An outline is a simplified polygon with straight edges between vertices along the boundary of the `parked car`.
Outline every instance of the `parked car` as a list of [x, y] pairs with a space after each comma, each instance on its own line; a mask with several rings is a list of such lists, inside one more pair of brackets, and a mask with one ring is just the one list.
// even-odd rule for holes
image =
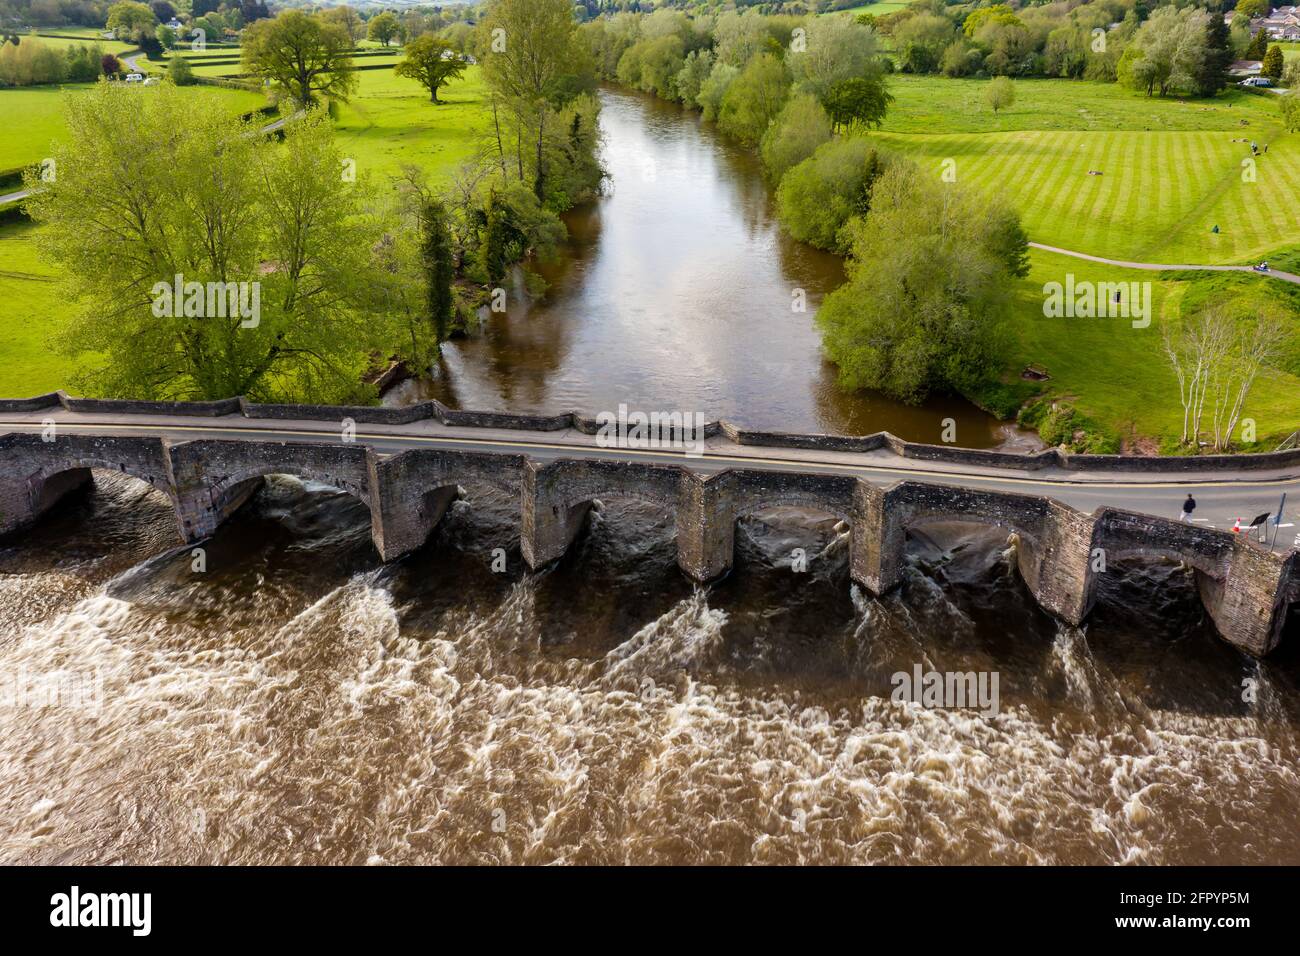
[[143, 74], [136, 72], [128, 73], [125, 77], [125, 82], [130, 83], [139, 83], [143, 82], [144, 78]]
[[1274, 84], [1270, 78], [1264, 77], [1251, 77], [1240, 82], [1240, 85], [1246, 87], [1270, 87]]

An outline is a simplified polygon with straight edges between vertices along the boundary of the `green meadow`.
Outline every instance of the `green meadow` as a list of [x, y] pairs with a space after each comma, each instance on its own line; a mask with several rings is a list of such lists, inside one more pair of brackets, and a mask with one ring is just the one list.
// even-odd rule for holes
[[[897, 77], [891, 87], [897, 101], [876, 140], [939, 173], [947, 166], [961, 183], [1004, 196], [1020, 209], [1027, 232], [1035, 241], [1110, 258], [1173, 264], [1241, 263], [1255, 260], [1300, 239], [1300, 179], [1293, 174], [1300, 160], [1300, 134], [1284, 134], [1275, 102], [1261, 96], [1233, 91], [1211, 102], [1154, 100], [1108, 84], [1045, 80], [1016, 82], [1016, 104], [995, 115], [981, 102], [985, 81]], [[1251, 141], [1270, 148], [1249, 166]]]
[[[1282, 295], [1286, 290], [1278, 281], [1247, 274], [1182, 274], [1118, 268], [1034, 249], [1030, 255], [1031, 273], [1017, 285], [1008, 378], [1013, 380], [1029, 363], [1044, 367], [1050, 376], [1042, 394], [1070, 402], [1080, 413], [1124, 441], [1126, 449], [1155, 447], [1151, 437], [1177, 436], [1183, 423], [1177, 382], [1162, 352], [1162, 327], [1178, 317], [1187, 300], [1263, 287]], [[1068, 274], [1076, 282], [1151, 283], [1151, 325], [1136, 329], [1128, 318], [1045, 317], [1044, 286], [1050, 282], [1065, 283]], [[1300, 426], [1300, 411], [1294, 399], [1300, 392], [1300, 363], [1291, 344], [1280, 368], [1260, 377], [1248, 400], [1246, 414], [1256, 420], [1261, 450], [1268, 450]], [[1299, 288], [1289, 297], [1293, 309], [1300, 305]]]
[[[0, 90], [0, 128], [7, 133], [0, 141], [0, 170], [31, 163], [37, 163], [48, 154], [49, 145], [66, 130], [62, 102], [64, 95], [75, 95], [85, 89], [85, 85], [67, 84], [59, 86], [30, 87]], [[202, 108], [227, 110], [236, 114], [250, 111], [264, 105], [267, 99], [260, 93], [207, 86], [190, 87], [188, 92]]]

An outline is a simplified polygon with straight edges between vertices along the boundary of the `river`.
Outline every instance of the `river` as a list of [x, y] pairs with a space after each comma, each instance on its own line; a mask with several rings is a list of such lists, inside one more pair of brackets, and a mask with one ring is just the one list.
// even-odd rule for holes
[[[518, 504], [487, 487], [467, 487], [423, 550], [385, 566], [372, 549], [367, 507], [332, 488], [277, 475], [203, 547], [203, 563], [177, 540], [170, 503], [140, 481], [98, 472], [95, 483], [0, 550], [0, 863], [1300, 863], [1300, 641], [1293, 623], [1278, 655], [1261, 664], [1217, 640], [1185, 568], [1135, 562], [1104, 576], [1097, 609], [1084, 629], [1061, 626], [1039, 610], [1016, 573], [1005, 534], [970, 524], [932, 528], [910, 540], [903, 588], [878, 600], [850, 584], [846, 536], [833, 517], [785, 509], [740, 522], [735, 571], [710, 587], [696, 587], [675, 568], [672, 516], [633, 501], [600, 504], [567, 557], [542, 573], [526, 573], [519, 551]], [[623, 375], [635, 401], [700, 402], [743, 418], [731, 389], [784, 381], [782, 414], [824, 428], [875, 412], [834, 396], [828, 372], [801, 381], [793, 368], [816, 351], [807, 317], [755, 310], [767, 335], [740, 328], [719, 299], [700, 312], [710, 281], [744, 292], [743, 251], [769, 247], [794, 275], [831, 282], [834, 263], [782, 244], [755, 179], [742, 188], [710, 179], [719, 162], [746, 163], [668, 107], [611, 95], [605, 112], [615, 193], [590, 215], [602, 238], [555, 283], [556, 299], [583, 297], [579, 276], [629, 277], [627, 299], [562, 320], [541, 307], [540, 357], [527, 350], [528, 323], [513, 314], [458, 348], [450, 366], [464, 404], [546, 408], [614, 401]], [[750, 227], [708, 234], [657, 234], [651, 197], [670, 174], [629, 187], [626, 166], [643, 140], [730, 197]], [[891, 703], [894, 675], [916, 669], [997, 675], [996, 710]], [[607, 252], [616, 203], [644, 203], [643, 254]], [[677, 364], [618, 349], [615, 325], [645, 331], [649, 350], [682, 346]], [[780, 287], [768, 260], [751, 284]], [[706, 330], [692, 337], [683, 310]]]
[[723, 139], [695, 113], [648, 95], [607, 89], [601, 92], [605, 165], [612, 173], [608, 195], [565, 216], [571, 237], [557, 261], [536, 268], [549, 285], [545, 297], [533, 303], [518, 284], [507, 289], [506, 312], [492, 315], [474, 335], [444, 347], [445, 361], [435, 382], [405, 385], [396, 401], [435, 397], [454, 407], [548, 413], [617, 411], [620, 402], [645, 412], [678, 410], [768, 430], [847, 434], [889, 431], [908, 440], [937, 443], [945, 439], [945, 420], [952, 419], [946, 440], [980, 449], [1010, 442], [1025, 448], [1032, 440], [958, 397], [936, 396], [916, 407], [876, 394], [837, 387], [834, 366], [824, 358], [813, 318], [823, 296], [845, 281], [841, 258], [792, 240], [778, 227], [771, 194], [756, 155]]

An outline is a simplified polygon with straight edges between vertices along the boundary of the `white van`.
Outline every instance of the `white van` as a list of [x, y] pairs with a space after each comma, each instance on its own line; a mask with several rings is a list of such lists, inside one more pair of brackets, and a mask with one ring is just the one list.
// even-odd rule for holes
[[125, 82], [130, 83], [138, 83], [143, 82], [144, 78], [143, 74], [136, 72], [125, 75]]

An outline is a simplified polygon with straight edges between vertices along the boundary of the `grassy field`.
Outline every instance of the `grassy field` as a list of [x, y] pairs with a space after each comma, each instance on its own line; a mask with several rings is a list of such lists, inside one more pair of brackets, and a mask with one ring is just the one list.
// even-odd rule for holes
[[[883, 129], [874, 136], [883, 144], [939, 172], [946, 160], [954, 161], [958, 181], [1004, 196], [1020, 208], [1027, 231], [1036, 241], [1098, 255], [1134, 261], [1207, 264], [1253, 261], [1300, 239], [1300, 134], [1284, 135], [1275, 103], [1262, 97], [1234, 91], [1209, 103], [1152, 100], [1113, 85], [1042, 80], [1017, 82], [1016, 104], [996, 115], [982, 105], [984, 81], [897, 77], [891, 87], [897, 100]], [[1253, 181], [1243, 179], [1243, 160], [1250, 159], [1250, 139], [1269, 146], [1268, 154], [1257, 157]]]
[[878, 16], [896, 12], [906, 7], [909, 2], [876, 2], [856, 6], [833, 12], [849, 13], [854, 15], [867, 14]]
[[477, 67], [470, 67], [462, 78], [439, 91], [443, 105], [431, 104], [427, 91], [414, 81], [397, 76], [388, 69], [359, 72], [360, 92], [349, 104], [341, 105], [336, 129], [343, 149], [358, 162], [358, 171], [368, 171], [378, 175], [396, 173], [403, 164], [414, 163], [426, 168], [435, 180], [446, 181], [473, 152], [488, 130], [490, 120], [485, 101], [485, 89]]
[[[1221, 292], [1256, 289], [1275, 280], [1247, 275], [1173, 279], [1172, 274], [1117, 268], [1036, 250], [1031, 253], [1031, 274], [1017, 285], [1014, 342], [1008, 372], [1014, 376], [1031, 362], [1045, 367], [1051, 377], [1045, 384], [1045, 394], [1071, 402], [1079, 412], [1121, 437], [1129, 448], [1154, 448], [1154, 442], [1142, 442], [1142, 438], [1176, 436], [1181, 431], [1182, 415], [1176, 380], [1161, 351], [1161, 329], [1164, 323], [1177, 317], [1186, 300], [1206, 293], [1205, 282], [1211, 282]], [[1077, 282], [1151, 282], [1153, 320], [1148, 328], [1136, 328], [1125, 318], [1049, 318], [1043, 315], [1043, 286], [1050, 281], [1064, 283], [1069, 273]], [[1248, 401], [1245, 414], [1256, 420], [1260, 444], [1268, 448], [1300, 427], [1300, 411], [1295, 400], [1300, 393], [1300, 369], [1291, 355], [1281, 364], [1290, 370], [1275, 370], [1260, 378]]]
[[[61, 98], [88, 89], [85, 84], [66, 84], [59, 86], [28, 87], [0, 90], [0, 128], [7, 133], [0, 141], [0, 170], [38, 161], [48, 155], [49, 145], [66, 130]], [[203, 108], [228, 110], [233, 113], [243, 113], [266, 104], [265, 97], [261, 93], [212, 87], [191, 87], [189, 95], [193, 96], [197, 105]]]
[[0, 365], [0, 396], [29, 396], [66, 386], [75, 366], [73, 361], [57, 354], [47, 345], [50, 331], [60, 327], [69, 315], [67, 305], [58, 294], [56, 281], [51, 269], [37, 258], [31, 238], [37, 226], [23, 222], [7, 224], [0, 228], [0, 313], [0, 353], [4, 360]]
[[134, 44], [115, 40], [106, 40], [94, 35], [73, 37], [68, 35], [60, 34], [59, 36], [39, 35], [35, 38], [42, 45], [61, 50], [78, 46], [98, 45], [104, 53], [111, 53], [117, 55], [138, 49]]

